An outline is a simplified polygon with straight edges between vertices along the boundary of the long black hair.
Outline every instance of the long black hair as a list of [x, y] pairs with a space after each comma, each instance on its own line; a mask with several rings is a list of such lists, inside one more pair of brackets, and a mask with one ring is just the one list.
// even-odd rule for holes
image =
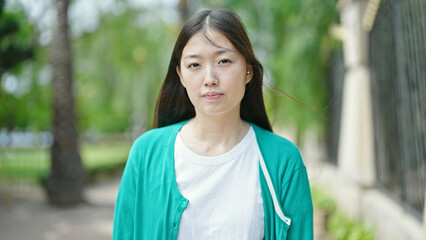
[[188, 20], [184, 25], [178, 37], [173, 50], [167, 73], [159, 94], [155, 110], [154, 123], [154, 127], [162, 127], [195, 117], [195, 111], [194, 107], [190, 101], [185, 89], [181, 83], [176, 69], [180, 66], [180, 62], [183, 50], [189, 39], [197, 33], [201, 32], [208, 39], [206, 33], [208, 29], [213, 29], [220, 32], [225, 35], [240, 53], [245, 57], [247, 64], [252, 67], [253, 76], [250, 82], [246, 84], [245, 94], [241, 102], [240, 115], [242, 119], [255, 124], [267, 130], [272, 131], [272, 129], [265, 108], [262, 89], [263, 83], [263, 67], [254, 54], [253, 49], [245, 29], [238, 16], [230, 10], [221, 9], [201, 11]]

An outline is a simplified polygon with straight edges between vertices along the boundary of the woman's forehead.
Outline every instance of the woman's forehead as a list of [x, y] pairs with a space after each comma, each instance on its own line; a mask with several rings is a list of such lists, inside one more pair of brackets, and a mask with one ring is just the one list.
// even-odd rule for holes
[[211, 49], [212, 48], [217, 51], [224, 52], [238, 52], [234, 46], [228, 38], [222, 33], [216, 30], [209, 29], [205, 32], [199, 32], [193, 35], [188, 41], [185, 46], [183, 50], [183, 55], [188, 52], [193, 51], [203, 52], [207, 48]]

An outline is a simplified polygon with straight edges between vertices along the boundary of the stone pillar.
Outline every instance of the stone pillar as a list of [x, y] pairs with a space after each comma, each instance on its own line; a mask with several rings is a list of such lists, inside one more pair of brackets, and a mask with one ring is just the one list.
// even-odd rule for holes
[[368, 68], [360, 66], [354, 69], [349, 69], [345, 77], [343, 98], [342, 111], [341, 128], [338, 157], [338, 168], [342, 174], [363, 187], [369, 187], [373, 185], [375, 180], [373, 139], [370, 88]]
[[339, 194], [338, 201], [349, 214], [358, 217], [362, 215], [361, 208], [361, 201], [363, 189], [373, 186], [375, 180], [374, 149], [370, 81], [367, 63], [368, 55], [368, 42], [367, 33], [362, 27], [362, 21], [368, 0], [340, 0], [337, 5], [340, 12], [341, 19], [341, 23], [343, 30], [343, 47], [346, 72], [344, 82], [341, 123], [340, 136], [338, 154], [338, 171], [342, 179], [340, 189], [344, 189]]

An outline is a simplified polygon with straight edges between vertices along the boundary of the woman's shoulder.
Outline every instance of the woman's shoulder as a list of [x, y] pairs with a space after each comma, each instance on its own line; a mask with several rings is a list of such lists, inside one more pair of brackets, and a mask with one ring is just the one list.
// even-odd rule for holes
[[158, 128], [151, 129], [147, 131], [142, 134], [134, 141], [133, 146], [134, 147], [150, 146], [155, 145], [169, 143], [170, 140], [174, 139], [173, 135], [175, 137], [183, 124], [181, 123], [177, 123], [175, 124], [174, 124]]
[[251, 124], [256, 134], [256, 139], [257, 137], [258, 144], [262, 146], [262, 148], [270, 149], [270, 151], [279, 153], [280, 154], [286, 153], [289, 154], [300, 154], [299, 148], [292, 142], [289, 140], [285, 138], [270, 131], [264, 129], [254, 124]]
[[284, 171], [293, 171], [297, 169], [305, 167], [299, 148], [293, 143], [287, 139], [272, 132], [266, 130], [255, 125], [252, 125], [253, 129], [255, 130], [256, 138], [260, 152], [267, 166], [268, 166], [272, 169], [280, 169]]

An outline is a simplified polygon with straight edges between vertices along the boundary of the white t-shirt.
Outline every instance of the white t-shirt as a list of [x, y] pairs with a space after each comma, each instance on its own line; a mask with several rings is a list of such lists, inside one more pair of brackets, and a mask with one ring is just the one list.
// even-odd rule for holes
[[251, 127], [243, 140], [227, 153], [212, 157], [201, 156], [191, 151], [183, 142], [179, 132], [175, 144], [175, 163], [176, 179], [179, 189], [183, 196], [189, 200], [189, 204], [183, 213], [179, 226], [178, 239], [183, 240], [198, 239], [219, 239], [223, 240], [232, 239], [264, 239], [264, 213], [259, 178], [259, 151], [254, 131]]

